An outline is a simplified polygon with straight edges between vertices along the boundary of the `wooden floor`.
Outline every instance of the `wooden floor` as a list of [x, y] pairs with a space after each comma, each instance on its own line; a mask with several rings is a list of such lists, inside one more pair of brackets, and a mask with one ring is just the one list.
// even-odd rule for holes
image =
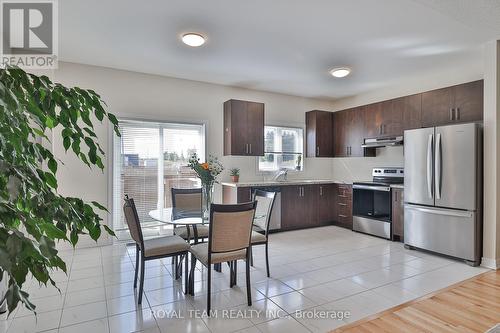
[[492, 271], [462, 282], [418, 299], [398, 306], [378, 314], [339, 328], [332, 332], [430, 332], [484, 332], [500, 322], [500, 271]]

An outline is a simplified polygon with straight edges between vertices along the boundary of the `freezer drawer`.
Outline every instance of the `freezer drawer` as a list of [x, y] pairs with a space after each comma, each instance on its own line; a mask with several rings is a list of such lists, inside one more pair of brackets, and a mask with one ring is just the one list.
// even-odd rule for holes
[[476, 212], [468, 211], [463, 211], [406, 204], [404, 208], [404, 236], [405, 244], [415, 247], [451, 256], [471, 261], [479, 262], [480, 258], [480, 251], [478, 247], [476, 220]]

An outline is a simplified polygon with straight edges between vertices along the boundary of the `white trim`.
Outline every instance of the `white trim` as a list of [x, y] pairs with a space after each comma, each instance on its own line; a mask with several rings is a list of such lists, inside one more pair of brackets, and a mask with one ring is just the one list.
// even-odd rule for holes
[[[158, 128], [160, 136], [159, 152], [163, 151], [163, 129], [170, 128], [168, 124], [177, 125], [186, 125], [199, 126], [201, 127], [202, 145], [204, 152], [203, 156], [198, 157], [205, 159], [209, 156], [206, 134], [208, 130], [209, 121], [205, 120], [192, 121], [187, 119], [181, 119], [177, 118], [169, 119], [161, 119], [141, 118], [126, 116], [118, 116], [118, 122], [125, 122], [130, 126], [134, 126], [143, 127], [147, 126], [148, 124], [153, 128]], [[115, 198], [113, 198], [114, 190], [115, 171], [114, 168], [116, 141], [118, 138], [114, 132], [113, 126], [110, 123], [108, 131], [108, 147], [109, 151], [107, 156], [111, 156], [108, 160], [109, 165], [108, 174], [108, 207], [113, 207], [109, 209], [110, 213], [109, 226], [114, 231], [114, 215], [115, 209], [121, 210], [121, 207], [115, 207]], [[163, 208], [164, 200], [159, 198], [164, 198], [163, 180], [163, 159], [160, 157], [158, 165], [158, 184], [159, 192], [157, 207], [159, 209]], [[123, 242], [113, 237], [109, 237], [110, 241]], [[161, 152], [159, 156], [163, 156]]]
[[487, 258], [483, 257], [482, 256], [481, 265], [483, 267], [488, 268], [496, 270], [500, 269], [500, 259]]

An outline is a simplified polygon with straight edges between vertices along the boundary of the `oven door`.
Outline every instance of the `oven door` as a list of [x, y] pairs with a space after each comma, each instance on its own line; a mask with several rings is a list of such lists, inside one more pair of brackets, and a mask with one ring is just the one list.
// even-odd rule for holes
[[363, 232], [385, 238], [391, 238], [392, 203], [391, 190], [390, 186], [358, 184], [353, 184], [353, 230]]

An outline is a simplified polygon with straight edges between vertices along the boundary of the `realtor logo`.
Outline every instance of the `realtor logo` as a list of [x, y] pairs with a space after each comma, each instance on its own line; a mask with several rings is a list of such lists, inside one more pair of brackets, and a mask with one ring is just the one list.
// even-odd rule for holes
[[13, 65], [25, 68], [38, 69], [50, 69], [57, 68], [57, 4], [56, 0], [25, 1], [15, 0], [0, 0], [2, 24], [1, 43], [1, 60], [0, 67], [4, 67], [7, 65]]

